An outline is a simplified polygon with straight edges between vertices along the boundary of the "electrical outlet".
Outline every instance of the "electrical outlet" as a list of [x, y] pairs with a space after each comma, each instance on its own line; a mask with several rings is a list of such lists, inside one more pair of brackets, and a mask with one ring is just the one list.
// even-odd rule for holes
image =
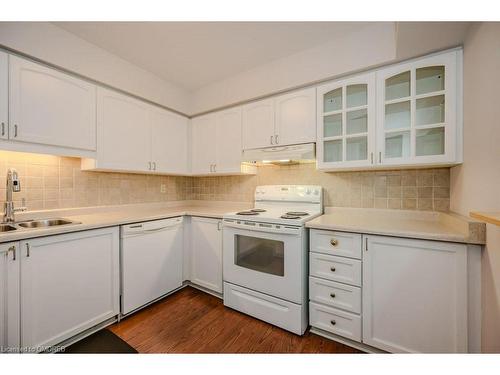
[[160, 187], [160, 192], [162, 193], [166, 193], [166, 186], [165, 184], [161, 184]]

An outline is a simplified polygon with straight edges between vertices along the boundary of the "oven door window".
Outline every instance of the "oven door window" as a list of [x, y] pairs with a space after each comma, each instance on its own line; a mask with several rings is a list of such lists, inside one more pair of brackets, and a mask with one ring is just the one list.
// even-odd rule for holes
[[235, 262], [238, 266], [257, 271], [278, 276], [284, 276], [284, 242], [280, 241], [240, 235], [235, 235]]

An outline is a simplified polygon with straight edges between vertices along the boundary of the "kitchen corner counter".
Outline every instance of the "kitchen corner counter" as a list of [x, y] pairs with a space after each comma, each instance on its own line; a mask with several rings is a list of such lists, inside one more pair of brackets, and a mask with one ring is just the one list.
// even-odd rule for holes
[[341, 208], [327, 207], [323, 215], [306, 223], [306, 227], [314, 229], [333, 230], [358, 233], [433, 240], [473, 244], [485, 244], [486, 238], [485, 224], [454, 213], [448, 213], [425, 211], [393, 210], [383, 209]]
[[202, 203], [195, 201], [185, 201], [187, 202], [135, 204], [131, 205], [96, 207], [42, 211], [18, 214], [16, 218], [16, 222], [33, 219], [62, 217], [79, 223], [46, 228], [22, 229], [0, 234], [0, 243], [16, 241], [32, 238], [80, 231], [128, 224], [146, 221], [163, 219], [181, 216], [198, 216], [219, 219], [226, 213], [243, 210], [253, 207], [252, 203], [227, 202], [212, 202]]

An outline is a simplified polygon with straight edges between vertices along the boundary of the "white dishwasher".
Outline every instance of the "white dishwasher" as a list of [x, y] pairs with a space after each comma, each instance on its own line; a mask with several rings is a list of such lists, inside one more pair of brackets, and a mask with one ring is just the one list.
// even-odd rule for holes
[[121, 310], [123, 316], [176, 289], [182, 285], [183, 253], [183, 217], [145, 222], [121, 226], [121, 237], [122, 241], [121, 254], [122, 293]]

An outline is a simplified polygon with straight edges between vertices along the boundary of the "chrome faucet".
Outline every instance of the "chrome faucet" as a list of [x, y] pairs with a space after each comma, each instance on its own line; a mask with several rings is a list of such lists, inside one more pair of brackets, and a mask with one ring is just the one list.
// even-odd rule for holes
[[[10, 168], [7, 173], [6, 188], [6, 200], [4, 206], [4, 215], [3, 222], [14, 222], [15, 220], [14, 213], [20, 211], [24, 211], [28, 208], [24, 207], [14, 208], [14, 204], [12, 196], [14, 192], [20, 192], [21, 190], [20, 182], [17, 171], [13, 168]], [[23, 200], [23, 206], [24, 204], [24, 198]]]

